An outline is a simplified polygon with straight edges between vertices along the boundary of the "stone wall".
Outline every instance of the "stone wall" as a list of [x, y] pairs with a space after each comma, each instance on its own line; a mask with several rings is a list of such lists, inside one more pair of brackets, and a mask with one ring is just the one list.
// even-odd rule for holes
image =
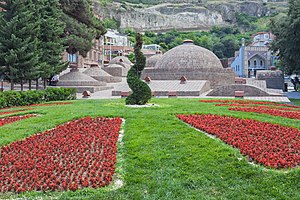
[[265, 70], [261, 71], [258, 71], [256, 76], [258, 80], [265, 80], [267, 88], [274, 89], [284, 89], [284, 74], [279, 70]]
[[170, 69], [163, 69], [145, 68], [142, 75], [142, 79], [143, 79], [148, 76], [153, 80], [180, 80], [181, 77], [184, 76], [189, 80], [208, 80], [210, 83], [211, 88], [214, 88], [218, 86], [230, 84], [234, 84], [235, 79], [233, 78], [235, 77], [234, 72], [230, 69], [178, 69], [174, 70]]
[[270, 96], [268, 93], [256, 87], [250, 85], [238, 84], [231, 84], [233, 85], [228, 85], [220, 86], [216, 88], [208, 94], [206, 95], [209, 96], [223, 96], [234, 97], [235, 95], [235, 91], [244, 91], [244, 96]]

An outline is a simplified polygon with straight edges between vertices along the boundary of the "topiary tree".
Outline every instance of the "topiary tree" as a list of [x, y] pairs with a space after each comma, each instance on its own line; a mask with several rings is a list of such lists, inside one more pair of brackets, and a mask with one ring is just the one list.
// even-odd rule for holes
[[136, 36], [136, 43], [134, 48], [134, 52], [136, 61], [135, 63], [128, 72], [127, 77], [127, 82], [133, 93], [127, 97], [125, 101], [127, 105], [134, 105], [132, 104], [142, 105], [146, 104], [151, 98], [151, 90], [147, 84], [141, 80], [140, 79], [142, 71], [145, 67], [146, 59], [142, 52], [141, 51], [142, 45], [143, 43], [141, 34], [138, 33]]

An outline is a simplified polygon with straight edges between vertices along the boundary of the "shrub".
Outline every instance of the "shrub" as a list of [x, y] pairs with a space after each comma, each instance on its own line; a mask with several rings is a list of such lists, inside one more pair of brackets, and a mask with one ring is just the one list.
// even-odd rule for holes
[[136, 44], [134, 50], [135, 57], [136, 59], [136, 63], [132, 66], [128, 72], [127, 77], [127, 82], [129, 86], [133, 92], [130, 96], [128, 96], [126, 100], [126, 104], [132, 105], [134, 104], [143, 105], [147, 103], [151, 98], [151, 90], [147, 84], [141, 80], [140, 79], [141, 74], [143, 70], [145, 67], [146, 58], [145, 57], [141, 51], [142, 45], [142, 38], [140, 34], [136, 34]]
[[76, 99], [76, 89], [66, 88], [46, 88], [48, 89], [44, 90], [44, 100], [46, 101], [50, 101], [67, 100], [72, 100]]
[[47, 88], [46, 90], [28, 91], [9, 91], [1, 92], [0, 95], [0, 108], [16, 106], [23, 106], [45, 102], [51, 101], [72, 100], [76, 99], [76, 89], [64, 88]]

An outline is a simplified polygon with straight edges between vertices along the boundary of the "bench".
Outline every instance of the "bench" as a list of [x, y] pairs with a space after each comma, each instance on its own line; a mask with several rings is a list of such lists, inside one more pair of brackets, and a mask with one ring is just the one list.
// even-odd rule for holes
[[177, 91], [170, 91], [167, 93], [168, 97], [177, 97], [178, 96]]
[[244, 91], [235, 91], [235, 97], [238, 98], [243, 98], [244, 96]]
[[244, 78], [239, 77], [235, 77], [235, 84], [246, 84], [246, 79]]
[[131, 93], [132, 92], [121, 92], [121, 98], [128, 97]]

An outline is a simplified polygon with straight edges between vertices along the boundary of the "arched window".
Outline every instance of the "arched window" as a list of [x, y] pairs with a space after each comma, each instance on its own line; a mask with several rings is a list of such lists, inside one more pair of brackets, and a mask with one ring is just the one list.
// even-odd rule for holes
[[257, 61], [255, 59], [254, 61], [254, 66], [258, 65], [257, 64]]
[[263, 61], [261, 60], [260, 62], [260, 66], [263, 66]]

